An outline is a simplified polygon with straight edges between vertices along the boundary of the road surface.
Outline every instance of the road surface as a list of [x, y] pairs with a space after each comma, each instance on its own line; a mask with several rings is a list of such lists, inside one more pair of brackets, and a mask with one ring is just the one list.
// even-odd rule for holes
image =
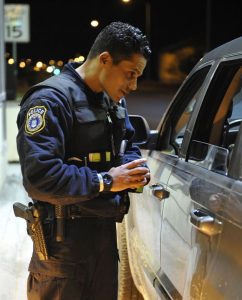
[[145, 117], [151, 129], [156, 129], [157, 126], [160, 120], [162, 115], [165, 111], [173, 96], [175, 92], [171, 90], [162, 90], [164, 91], [159, 90], [151, 91], [139, 91], [131, 93], [127, 98], [127, 102], [129, 114], [137, 114], [141, 115]]

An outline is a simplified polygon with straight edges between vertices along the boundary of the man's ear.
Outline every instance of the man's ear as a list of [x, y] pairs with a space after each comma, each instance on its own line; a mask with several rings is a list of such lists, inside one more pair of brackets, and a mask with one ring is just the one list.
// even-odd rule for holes
[[105, 51], [106, 52], [102, 52], [99, 56], [99, 60], [101, 64], [106, 64], [113, 61], [112, 60], [110, 53], [109, 55], [109, 52]]

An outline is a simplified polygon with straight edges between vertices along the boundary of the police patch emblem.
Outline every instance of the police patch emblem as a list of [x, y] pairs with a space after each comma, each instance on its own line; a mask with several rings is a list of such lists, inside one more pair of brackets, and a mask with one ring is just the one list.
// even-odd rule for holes
[[42, 130], [45, 126], [45, 115], [47, 110], [46, 107], [42, 106], [36, 106], [31, 108], [30, 108], [28, 112], [27, 113], [27, 117], [25, 125], [25, 132], [29, 134], [34, 134]]

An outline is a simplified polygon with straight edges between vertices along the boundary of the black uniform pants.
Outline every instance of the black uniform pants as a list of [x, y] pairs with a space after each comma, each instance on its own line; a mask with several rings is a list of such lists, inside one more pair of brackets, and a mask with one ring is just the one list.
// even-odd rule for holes
[[46, 261], [39, 261], [34, 253], [29, 267], [28, 287], [27, 288], [28, 300], [117, 300], [118, 272], [118, 254], [116, 240], [116, 225], [114, 221], [106, 219], [96, 218], [79, 218], [66, 221], [66, 236], [64, 242], [56, 242], [53, 237], [48, 237], [48, 249], [50, 256], [50, 260]]

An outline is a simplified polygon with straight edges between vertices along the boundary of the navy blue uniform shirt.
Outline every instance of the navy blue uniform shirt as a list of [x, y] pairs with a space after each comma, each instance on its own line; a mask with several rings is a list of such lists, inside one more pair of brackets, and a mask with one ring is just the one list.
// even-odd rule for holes
[[[78, 140], [78, 136], [73, 136], [73, 130], [75, 123], [75, 113], [71, 104], [67, 96], [55, 89], [46, 87], [42, 87], [34, 91], [27, 98], [22, 105], [18, 116], [17, 123], [19, 130], [17, 137], [17, 145], [23, 177], [23, 183], [30, 197], [35, 200], [45, 201], [54, 204], [72, 204], [91, 199], [99, 196], [99, 180], [97, 174], [97, 170], [86, 167], [79, 167], [67, 164], [66, 159], [73, 150], [71, 145], [75, 139]], [[94, 107], [95, 105], [100, 111], [103, 99], [103, 93], [94, 93], [83, 81], [75, 70], [77, 64], [66, 64], [61, 74], [65, 75], [67, 79], [74, 81], [77, 87], [72, 93], [74, 96], [79, 94], [84, 95], [86, 100]], [[139, 148], [129, 143], [122, 162], [125, 163], [141, 157]], [[126, 129], [124, 138], [130, 140], [133, 135], [134, 131], [128, 118], [127, 110], [125, 108], [125, 125]], [[78, 143], [81, 152], [82, 147], [87, 147], [87, 141], [81, 140]]]

